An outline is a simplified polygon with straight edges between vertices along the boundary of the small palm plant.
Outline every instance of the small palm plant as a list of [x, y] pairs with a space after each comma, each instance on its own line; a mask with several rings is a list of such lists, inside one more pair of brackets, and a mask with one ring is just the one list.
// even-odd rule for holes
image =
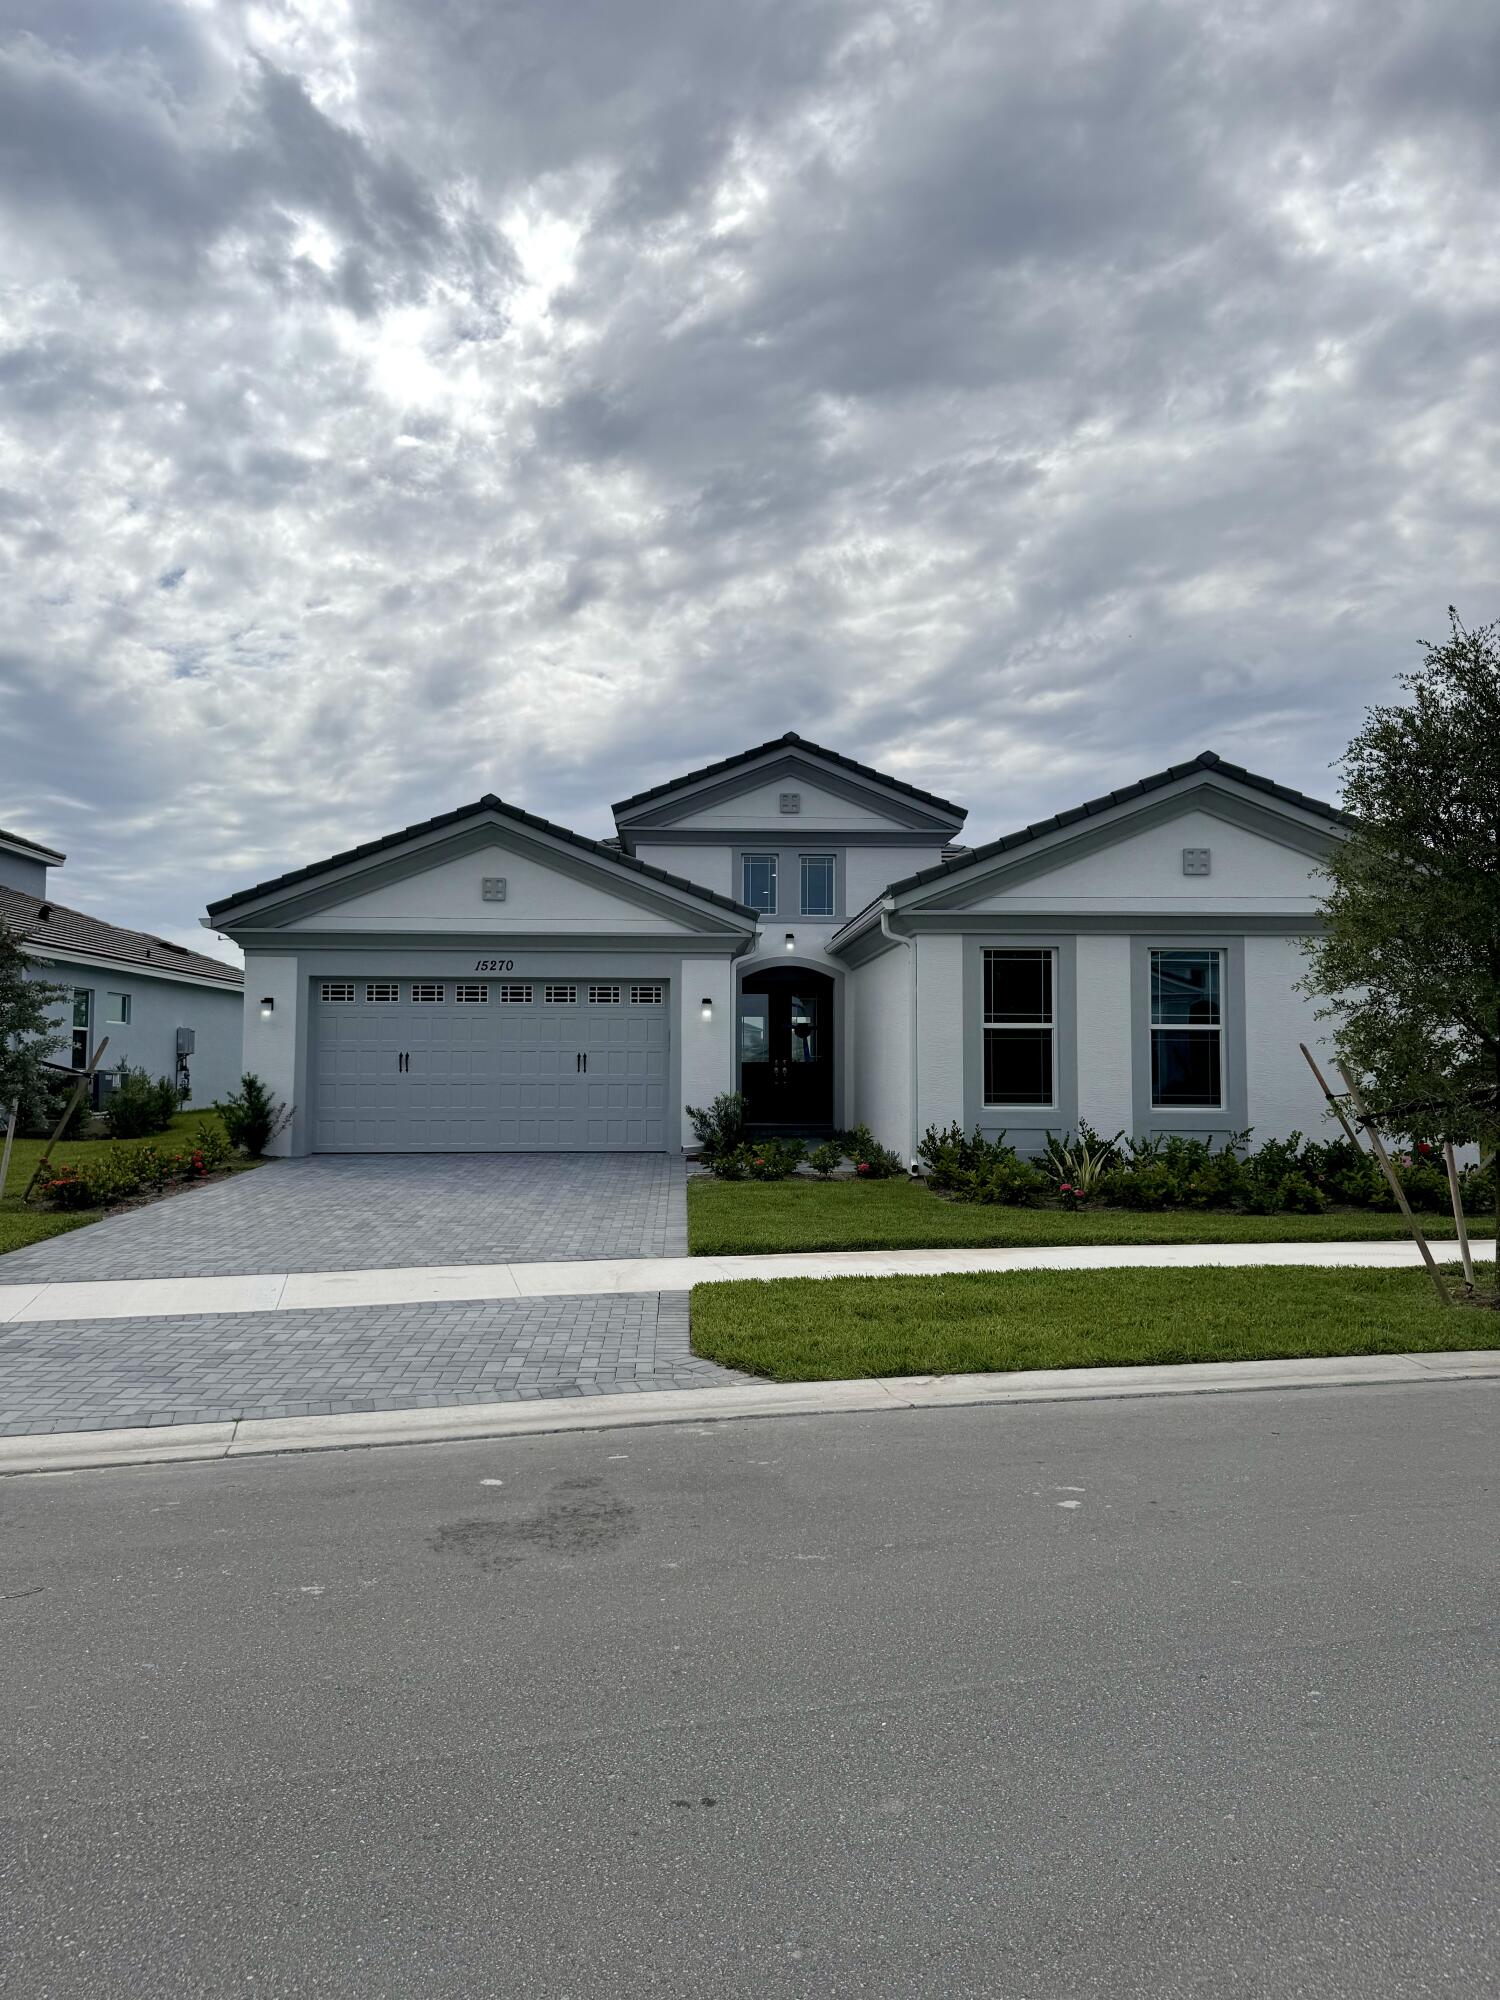
[[1096, 1194], [1103, 1177], [1119, 1163], [1123, 1131], [1106, 1140], [1084, 1121], [1080, 1121], [1076, 1135], [1071, 1138], [1056, 1138], [1049, 1131], [1042, 1159], [1046, 1170], [1056, 1183], [1057, 1191], [1071, 1208]]

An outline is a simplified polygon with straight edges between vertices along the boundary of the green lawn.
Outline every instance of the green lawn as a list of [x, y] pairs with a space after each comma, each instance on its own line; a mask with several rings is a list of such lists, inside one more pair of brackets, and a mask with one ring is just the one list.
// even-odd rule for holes
[[[694, 1176], [687, 1186], [690, 1253], [698, 1255], [924, 1247], [1011, 1247], [1138, 1243], [1362, 1240], [1405, 1236], [1407, 1227], [1395, 1211], [1345, 1210], [1319, 1215], [1248, 1216], [1230, 1212], [1178, 1211], [1156, 1214], [1105, 1208], [1071, 1215], [1060, 1209], [994, 1207], [950, 1201], [911, 1181], [816, 1180], [804, 1177], [769, 1183], [729, 1182]], [[1455, 1236], [1450, 1218], [1434, 1215], [1423, 1219], [1424, 1229], [1435, 1238]], [[1489, 1235], [1488, 1217], [1478, 1219], [1477, 1232]]]
[[[42, 1139], [17, 1139], [14, 1144], [5, 1190], [0, 1198], [0, 1255], [99, 1220], [104, 1210], [60, 1214], [36, 1205], [22, 1206], [21, 1197], [46, 1144]], [[218, 1114], [211, 1109], [178, 1114], [167, 1131], [150, 1139], [120, 1141], [81, 1139], [59, 1141], [51, 1160], [58, 1165], [85, 1158], [112, 1143], [132, 1148], [154, 1142], [169, 1151], [189, 1149], [201, 1123], [219, 1124]], [[261, 1163], [237, 1159], [233, 1164], [238, 1171]]]
[[1422, 1271], [1200, 1268], [755, 1281], [700, 1284], [692, 1292], [692, 1347], [700, 1356], [777, 1381], [833, 1380], [869, 1377], [1493, 1348], [1500, 1345], [1500, 1311], [1439, 1307]]

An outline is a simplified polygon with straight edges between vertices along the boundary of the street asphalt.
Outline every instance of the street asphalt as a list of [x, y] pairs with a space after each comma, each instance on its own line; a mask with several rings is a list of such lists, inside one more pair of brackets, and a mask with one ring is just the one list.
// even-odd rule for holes
[[25, 2000], [196, 1995], [463, 1996], [1006, 1996], [1008, 2000], [1478, 1996], [1497, 1993], [1495, 1736], [1496, 1390], [1488, 1383], [792, 1418], [13, 1478], [0, 1487], [1, 1688], [8, 1762], [0, 1800], [0, 1990]]

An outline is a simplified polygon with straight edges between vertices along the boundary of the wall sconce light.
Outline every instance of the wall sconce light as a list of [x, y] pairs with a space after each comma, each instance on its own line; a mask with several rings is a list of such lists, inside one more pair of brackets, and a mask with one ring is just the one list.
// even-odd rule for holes
[[275, 999], [269, 995], [261, 999], [260, 1006], [260, 1013], [263, 1018], [268, 1018], [274, 1013]]
[[701, 1002], [701, 1018], [709, 1022], [712, 1018], [712, 1001], [711, 996], [704, 996]]
[[788, 952], [795, 950], [795, 937], [794, 933], [789, 931], [785, 935], [785, 947]]

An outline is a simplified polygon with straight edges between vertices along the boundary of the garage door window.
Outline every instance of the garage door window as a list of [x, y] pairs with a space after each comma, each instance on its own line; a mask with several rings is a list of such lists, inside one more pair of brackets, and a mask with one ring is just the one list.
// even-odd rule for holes
[[633, 1004], [661, 1004], [665, 997], [665, 987], [661, 984], [638, 984], [631, 987], [631, 999]]
[[501, 984], [496, 990], [498, 1001], [502, 1004], [516, 1004], [529, 1005], [532, 1000], [532, 988], [531, 984], [515, 983]]
[[412, 991], [412, 1000], [416, 1003], [442, 1003], [445, 999], [445, 987], [443, 983], [435, 982], [413, 982]]
[[621, 1001], [621, 986], [612, 984], [598, 984], [589, 986], [589, 999], [591, 1004], [615, 1004]]
[[483, 1004], [489, 1001], [489, 986], [485, 983], [459, 983], [456, 987], [456, 1000], [461, 1004]]
[[324, 981], [321, 985], [321, 999], [326, 1004], [353, 1004], [357, 995], [354, 982], [344, 982]]
[[399, 987], [396, 981], [373, 981], [366, 984], [366, 999], [368, 1003], [392, 1004], [399, 1002]]
[[572, 984], [547, 984], [544, 989], [545, 1001], [549, 1004], [571, 1004], [577, 1001], [577, 986]]

